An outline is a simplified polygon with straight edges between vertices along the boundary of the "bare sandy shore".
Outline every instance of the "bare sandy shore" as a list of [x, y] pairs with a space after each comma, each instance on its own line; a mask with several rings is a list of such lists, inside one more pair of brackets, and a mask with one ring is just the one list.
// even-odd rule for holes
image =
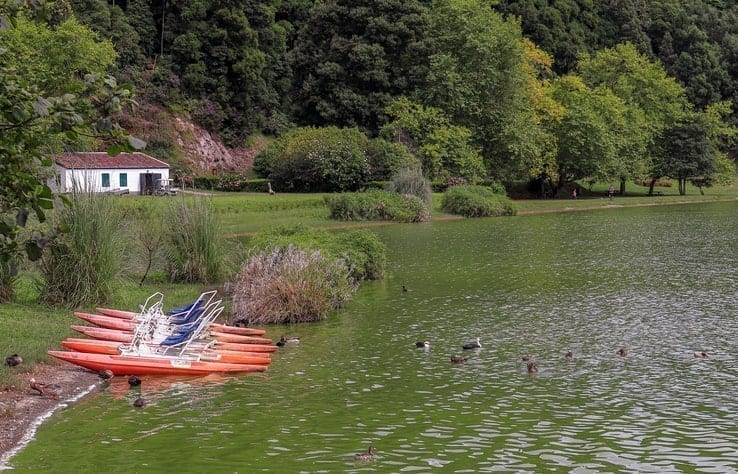
[[[86, 369], [68, 364], [61, 364], [53, 363], [36, 365], [35, 373], [19, 376], [25, 382], [20, 387], [7, 387], [0, 390], [0, 470], [8, 467], [8, 461], [31, 440], [40, 424], [58, 410], [63, 408], [99, 387], [101, 380], [97, 374]], [[30, 377], [41, 383], [60, 385], [55, 395], [42, 395], [30, 388]]]

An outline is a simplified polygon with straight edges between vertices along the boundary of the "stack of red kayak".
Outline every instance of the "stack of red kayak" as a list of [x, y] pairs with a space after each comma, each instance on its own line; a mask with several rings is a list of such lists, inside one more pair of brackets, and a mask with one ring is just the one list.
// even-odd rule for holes
[[222, 300], [215, 300], [216, 291], [203, 293], [194, 303], [165, 313], [163, 309], [163, 295], [157, 293], [149, 297], [139, 313], [98, 307], [96, 314], [76, 312], [76, 316], [92, 325], [71, 325], [87, 338], [68, 338], [61, 342], [68, 351], [47, 351], [52, 356], [96, 371], [109, 370], [116, 375], [202, 375], [212, 373], [261, 372], [266, 370], [270, 362], [270, 353], [277, 349], [269, 338], [264, 337], [265, 331], [261, 329], [230, 326], [213, 322], [223, 310]]

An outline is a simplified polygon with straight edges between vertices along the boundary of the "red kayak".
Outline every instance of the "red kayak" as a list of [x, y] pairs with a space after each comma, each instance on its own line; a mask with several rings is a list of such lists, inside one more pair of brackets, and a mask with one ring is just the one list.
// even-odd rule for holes
[[219, 350], [240, 351], [252, 352], [267, 353], [273, 352], [277, 350], [278, 346], [263, 344], [252, 344], [236, 343], [222, 342], [216, 339], [214, 348]]
[[203, 375], [213, 373], [229, 373], [262, 372], [267, 370], [267, 364], [239, 364], [210, 361], [200, 361], [181, 358], [131, 356], [100, 354], [66, 351], [48, 351], [48, 354], [54, 357], [89, 369], [98, 372], [102, 370], [110, 370], [115, 375]]
[[223, 324], [213, 323], [210, 326], [211, 330], [220, 332], [225, 333], [235, 334], [247, 336], [262, 336], [266, 334], [266, 330], [262, 329], [240, 327], [227, 325]]
[[137, 321], [113, 317], [81, 312], [74, 312], [75, 316], [79, 318], [103, 328], [133, 331], [138, 325]]
[[96, 327], [76, 325], [71, 325], [72, 329], [95, 339], [131, 343], [133, 338], [133, 333], [129, 331], [123, 331]]
[[125, 319], [135, 319], [140, 315], [135, 312], [114, 309], [104, 308], [95, 308], [97, 312], [103, 315], [107, 316], [120, 318]]
[[250, 344], [272, 344], [272, 340], [268, 338], [241, 335], [237, 334], [226, 333], [217, 331], [211, 331], [210, 334], [217, 340], [223, 342], [235, 343]]
[[[209, 360], [232, 363], [249, 364], [270, 364], [270, 353], [230, 351], [232, 350], [209, 349], [205, 349], [200, 352], [203, 360]], [[73, 351], [112, 355], [121, 355], [121, 346], [125, 346], [119, 342], [89, 339], [72, 338], [68, 338], [60, 342], [62, 346]]]

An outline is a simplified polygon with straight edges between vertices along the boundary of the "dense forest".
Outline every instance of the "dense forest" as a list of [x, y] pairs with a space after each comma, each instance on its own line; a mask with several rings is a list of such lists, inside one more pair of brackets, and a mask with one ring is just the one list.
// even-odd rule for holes
[[[17, 0], [3, 0], [2, 44], [4, 65], [43, 94], [59, 97], [79, 91], [85, 73], [110, 74], [118, 84], [129, 84], [136, 104], [156, 104], [201, 125], [232, 146], [244, 146], [255, 134], [278, 138], [299, 127], [356, 128], [370, 139], [372, 150], [390, 150], [384, 141], [404, 144], [430, 179], [463, 178], [470, 181], [534, 182], [554, 191], [576, 180], [631, 180], [668, 176], [681, 182], [695, 178], [708, 184], [734, 173], [734, 124], [738, 123], [738, 12], [734, 1], [688, 0], [351, 0], [55, 0], [31, 21]], [[143, 137], [154, 156], [167, 140], [152, 131]], [[76, 134], [74, 147], [95, 146], [87, 134]]]

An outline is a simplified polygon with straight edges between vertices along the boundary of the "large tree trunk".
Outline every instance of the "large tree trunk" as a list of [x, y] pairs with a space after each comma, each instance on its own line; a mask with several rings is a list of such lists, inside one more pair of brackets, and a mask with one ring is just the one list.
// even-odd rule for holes
[[625, 177], [621, 177], [620, 180], [620, 189], [619, 194], [620, 196], [624, 196], [626, 191], [626, 181]]

